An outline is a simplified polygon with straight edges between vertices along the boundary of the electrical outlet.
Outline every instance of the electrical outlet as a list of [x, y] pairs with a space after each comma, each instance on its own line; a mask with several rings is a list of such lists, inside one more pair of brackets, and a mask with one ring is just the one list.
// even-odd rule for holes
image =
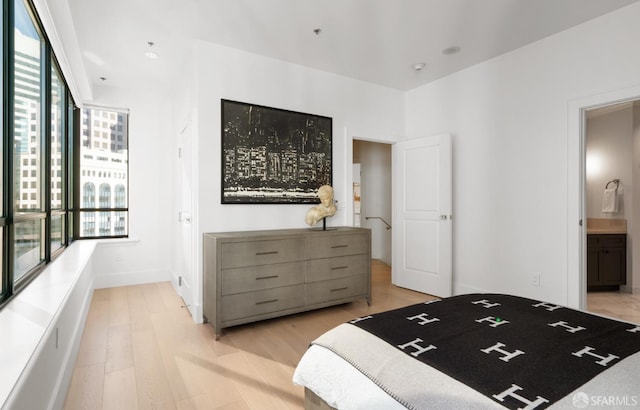
[[538, 273], [533, 273], [531, 276], [531, 285], [536, 286], [540, 286], [540, 274]]

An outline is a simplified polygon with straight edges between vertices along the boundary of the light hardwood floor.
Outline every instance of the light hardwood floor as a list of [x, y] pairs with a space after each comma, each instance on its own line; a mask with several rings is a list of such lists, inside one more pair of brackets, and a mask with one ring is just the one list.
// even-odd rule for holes
[[[377, 260], [372, 264], [372, 306], [363, 301], [226, 329], [218, 342], [210, 324], [195, 325], [169, 282], [96, 290], [93, 296], [74, 372], [65, 403], [65, 409], [119, 409], [303, 409], [303, 389], [291, 382], [294, 368], [311, 341], [330, 328], [353, 318], [428, 300], [430, 296], [390, 285], [390, 268]], [[588, 294], [588, 310], [640, 323], [640, 296], [608, 292]]]
[[226, 329], [220, 340], [216, 341], [212, 325], [196, 325], [169, 283], [161, 283], [96, 290], [92, 299], [71, 384], [66, 398], [65, 409], [269, 409], [303, 409], [303, 389], [291, 382], [295, 366], [311, 341], [330, 328], [357, 317], [428, 300], [430, 296], [390, 285], [390, 268], [377, 260], [372, 262], [372, 305], [368, 307], [364, 300], [329, 308]]
[[617, 292], [589, 292], [587, 295], [587, 310], [596, 313], [626, 321], [636, 323], [640, 323], [640, 294], [632, 294]]

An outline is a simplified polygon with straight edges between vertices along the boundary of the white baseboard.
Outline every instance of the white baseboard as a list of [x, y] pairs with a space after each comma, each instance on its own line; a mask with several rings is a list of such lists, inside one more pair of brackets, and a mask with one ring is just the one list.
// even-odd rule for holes
[[472, 286], [464, 284], [458, 283], [454, 283], [453, 288], [453, 294], [456, 295], [466, 294], [477, 293], [490, 293], [488, 290], [479, 288]]
[[151, 270], [149, 271], [128, 272], [98, 275], [94, 277], [94, 289], [98, 289], [133, 285], [169, 281], [172, 279], [170, 272], [163, 270]]

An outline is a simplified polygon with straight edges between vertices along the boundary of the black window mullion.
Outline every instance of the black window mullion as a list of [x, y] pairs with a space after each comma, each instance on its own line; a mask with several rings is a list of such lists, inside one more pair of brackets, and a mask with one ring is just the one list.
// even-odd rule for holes
[[72, 214], [73, 220], [73, 238], [80, 238], [80, 216], [81, 198], [80, 194], [81, 190], [80, 185], [80, 159], [81, 151], [80, 147], [81, 141], [81, 117], [82, 117], [80, 108], [76, 107], [73, 111], [73, 141], [74, 143], [72, 155], [73, 167], [74, 172], [72, 176], [73, 180], [73, 199], [72, 206], [73, 210]]
[[52, 69], [50, 53], [50, 48], [46, 42], [42, 42], [42, 55], [41, 76], [43, 87], [41, 95], [42, 115], [43, 126], [41, 126], [41, 167], [42, 182], [41, 183], [41, 199], [43, 203], [41, 207], [45, 214], [45, 233], [42, 245], [44, 248], [44, 262], [50, 261], [51, 249], [51, 165], [51, 155], [52, 151], [51, 146], [52, 141], [51, 134], [51, 100], [52, 89], [51, 85]]
[[13, 295], [14, 289], [13, 273], [14, 235], [14, 224], [12, 218], [14, 214], [14, 203], [13, 198], [14, 194], [13, 161], [14, 117], [14, 80], [15, 64], [14, 57], [15, 53], [14, 32], [14, 1], [6, 0], [3, 3], [3, 45], [3, 121], [4, 165], [3, 174], [4, 214], [7, 222], [3, 230], [3, 282], [4, 286], [2, 303], [6, 301]]

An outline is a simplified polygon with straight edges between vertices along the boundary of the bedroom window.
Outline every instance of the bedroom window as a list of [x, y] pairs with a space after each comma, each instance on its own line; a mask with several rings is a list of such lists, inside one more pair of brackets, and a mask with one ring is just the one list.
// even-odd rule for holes
[[128, 113], [121, 110], [109, 109], [98, 107], [87, 107], [81, 110], [81, 131], [82, 145], [80, 149], [80, 178], [79, 182], [81, 203], [79, 212], [80, 238], [126, 237], [128, 233], [128, 192], [127, 188], [128, 168]]
[[2, 199], [0, 203], [0, 235], [2, 273], [0, 277], [0, 308], [40, 274], [46, 265], [63, 251], [71, 240], [69, 226], [73, 193], [69, 192], [69, 177], [73, 174], [68, 154], [72, 151], [73, 119], [74, 102], [47, 37], [29, 0], [2, 0], [1, 23], [2, 71], [0, 85], [3, 91], [2, 112], [2, 135], [0, 170], [2, 185]]
[[[44, 97], [46, 84], [42, 75], [45, 70], [46, 54], [44, 38], [26, 3], [21, 0], [15, 0], [14, 5], [15, 20], [13, 62], [13, 133], [12, 144], [13, 168], [12, 173], [16, 178], [12, 203], [13, 223], [9, 227], [12, 267], [11, 272], [13, 288], [18, 288], [35, 273], [36, 269], [46, 258], [43, 237], [45, 232], [46, 214], [44, 199], [43, 136], [45, 122]], [[37, 182], [36, 187], [31, 189], [31, 182]], [[25, 181], [27, 188], [22, 188]]]

